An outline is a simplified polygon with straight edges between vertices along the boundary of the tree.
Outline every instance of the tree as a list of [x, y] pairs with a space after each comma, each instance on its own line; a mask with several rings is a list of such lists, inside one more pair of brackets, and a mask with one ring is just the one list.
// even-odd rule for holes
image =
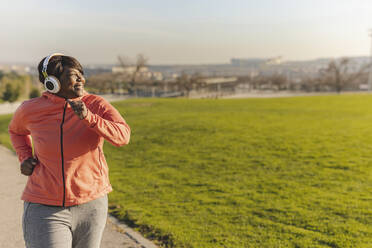
[[185, 95], [188, 97], [189, 97], [191, 90], [199, 90], [204, 87], [206, 87], [206, 85], [201, 74], [197, 72], [191, 75], [189, 75], [184, 72], [182, 72], [182, 73], [178, 78], [177, 76], [176, 82], [175, 82], [179, 91], [182, 91], [183, 95]]
[[122, 91], [127, 92], [128, 90], [128, 82], [130, 81], [130, 77], [127, 76], [129, 75], [108, 72], [110, 73], [102, 73], [93, 75], [88, 78], [87, 81], [86, 87], [87, 91], [94, 93], [113, 93]]
[[276, 73], [271, 75], [268, 78], [271, 83], [271, 85], [275, 87], [276, 90], [283, 90], [287, 89], [288, 85], [288, 81], [287, 77], [281, 74]]
[[370, 68], [370, 64], [366, 64], [362, 66], [359, 70], [355, 71], [354, 72], [350, 71], [351, 64], [351, 60], [348, 58], [342, 58], [339, 60], [334, 60], [330, 61], [327, 68], [320, 70], [320, 79], [324, 84], [328, 84], [333, 88], [339, 93], [343, 90], [349, 85], [351, 84], [357, 79], [362, 76], [365, 71]]
[[14, 72], [9, 72], [11, 73], [3, 73], [1, 78], [0, 81], [0, 98], [5, 100], [6, 98], [6, 101], [15, 101], [19, 98], [21, 99], [25, 99], [29, 97], [29, 93], [32, 82], [32, 77], [29, 75], [20, 75]]
[[4, 101], [15, 102], [18, 98], [20, 94], [20, 87], [16, 87], [9, 83], [5, 85], [5, 91], [3, 93], [2, 98]]
[[251, 84], [252, 89], [258, 90], [262, 88], [262, 86], [268, 81], [265, 78], [265, 76], [261, 74], [260, 74], [258, 75], [257, 75], [251, 78], [250, 84]]
[[189, 96], [189, 92], [190, 92], [192, 87], [191, 83], [190, 76], [183, 72], [182, 73], [176, 80], [176, 84], [178, 85], [179, 90], [183, 91], [181, 92], [186, 92], [186, 96]]
[[[133, 93], [134, 91], [135, 86], [137, 81], [143, 80], [140, 76], [141, 69], [147, 66], [148, 60], [149, 60], [146, 56], [142, 54], [138, 54], [136, 60], [135, 64], [133, 65], [127, 57], [119, 56], [118, 57], [119, 64], [124, 70], [123, 70], [125, 75], [126, 73], [130, 78], [130, 80], [128, 84], [129, 90], [129, 92]], [[131, 67], [134, 67], [133, 70], [125, 70], [127, 69]]]
[[36, 98], [40, 96], [41, 95], [39, 89], [35, 88], [32, 88], [32, 89], [29, 95], [29, 98]]

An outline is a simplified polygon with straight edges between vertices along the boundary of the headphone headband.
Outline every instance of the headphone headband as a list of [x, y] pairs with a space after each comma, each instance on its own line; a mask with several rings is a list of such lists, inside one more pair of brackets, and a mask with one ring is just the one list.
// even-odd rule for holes
[[59, 53], [53, 53], [48, 56], [46, 58], [43, 63], [43, 66], [42, 73], [45, 79], [46, 78], [48, 77], [47, 71], [47, 67], [50, 59], [54, 56], [62, 56], [65, 54]]

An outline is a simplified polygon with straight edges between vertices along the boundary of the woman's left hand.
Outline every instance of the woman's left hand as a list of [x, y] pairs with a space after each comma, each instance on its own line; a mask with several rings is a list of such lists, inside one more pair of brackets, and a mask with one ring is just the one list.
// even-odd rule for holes
[[34, 157], [28, 157], [30, 158], [26, 159], [21, 163], [20, 168], [22, 174], [28, 176], [29, 176], [33, 173], [34, 167], [38, 164], [38, 160]]
[[68, 100], [67, 98], [67, 101], [75, 113], [80, 119], [84, 119], [86, 116], [88, 112], [87, 108], [84, 102], [80, 100], [74, 101]]

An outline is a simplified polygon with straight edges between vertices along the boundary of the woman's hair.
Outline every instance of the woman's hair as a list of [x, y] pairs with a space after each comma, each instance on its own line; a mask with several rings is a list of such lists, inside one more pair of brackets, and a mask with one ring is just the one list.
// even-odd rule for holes
[[[51, 57], [48, 63], [47, 70], [47, 74], [50, 76], [54, 76], [59, 79], [61, 75], [66, 67], [76, 69], [81, 72], [80, 73], [84, 74], [83, 69], [81, 65], [75, 58], [68, 56], [61, 55], [58, 55]], [[45, 56], [40, 62], [38, 66], [39, 77], [40, 83], [44, 83], [45, 78], [43, 74], [42, 73], [43, 67], [43, 63], [46, 58]]]

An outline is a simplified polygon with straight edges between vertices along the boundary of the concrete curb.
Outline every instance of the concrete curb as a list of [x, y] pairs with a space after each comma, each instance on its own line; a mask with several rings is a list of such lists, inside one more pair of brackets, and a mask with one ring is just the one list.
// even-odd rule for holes
[[117, 230], [125, 235], [126, 235], [131, 239], [138, 244], [140, 248], [159, 248], [155, 244], [145, 238], [139, 233], [135, 231], [129, 227], [124, 223], [120, 221], [111, 215], [109, 215], [108, 218], [109, 221], [119, 229]]

